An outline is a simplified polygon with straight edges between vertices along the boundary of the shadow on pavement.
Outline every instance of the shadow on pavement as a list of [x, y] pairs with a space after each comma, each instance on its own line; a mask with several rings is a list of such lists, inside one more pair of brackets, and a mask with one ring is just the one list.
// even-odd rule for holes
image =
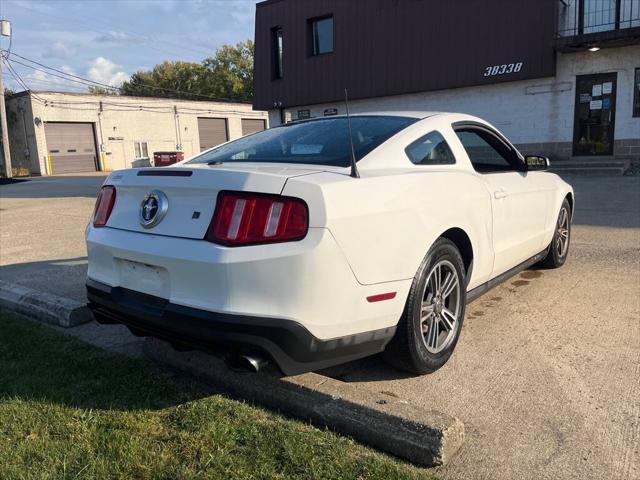
[[32, 177], [28, 179], [22, 179], [18, 182], [6, 184], [0, 184], [0, 198], [13, 199], [86, 197], [93, 198], [97, 197], [98, 192], [107, 175], [106, 173], [99, 173], [88, 175], [76, 175], [45, 177]]
[[83, 302], [86, 300], [85, 283], [87, 268], [87, 257], [78, 257], [67, 259], [40, 261], [36, 262], [20, 263], [0, 266], [0, 280], [20, 285], [39, 291], [45, 292]]
[[370, 357], [329, 368], [318, 372], [317, 373], [345, 382], [364, 382], [375, 381], [398, 380], [413, 378], [417, 376], [397, 369], [385, 362], [381, 353]]

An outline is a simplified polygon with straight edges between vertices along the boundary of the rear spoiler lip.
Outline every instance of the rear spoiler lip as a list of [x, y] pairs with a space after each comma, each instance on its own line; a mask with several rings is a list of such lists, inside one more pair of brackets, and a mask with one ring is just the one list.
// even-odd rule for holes
[[175, 170], [157, 169], [152, 170], [142, 170], [138, 171], [137, 176], [170, 176], [185, 177], [189, 177], [193, 175], [193, 171], [189, 170]]

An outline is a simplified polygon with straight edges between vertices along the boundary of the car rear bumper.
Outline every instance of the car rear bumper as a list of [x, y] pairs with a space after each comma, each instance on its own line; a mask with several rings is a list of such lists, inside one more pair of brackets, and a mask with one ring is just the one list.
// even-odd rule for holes
[[255, 348], [266, 352], [286, 375], [292, 375], [320, 369], [364, 357], [382, 351], [395, 332], [396, 326], [324, 340], [317, 338], [298, 322], [292, 320], [214, 312], [175, 304], [165, 299], [120, 287], [113, 287], [88, 278], [87, 286], [88, 305], [99, 323], [121, 323], [140, 333], [206, 351], [211, 351], [221, 347]]
[[[369, 285], [359, 284], [344, 256], [328, 229], [310, 228], [306, 237], [301, 241], [276, 244], [231, 248], [204, 241], [125, 231], [108, 227], [90, 228], [87, 235], [88, 278], [111, 287], [117, 287], [164, 299], [171, 304], [204, 311], [225, 313], [235, 318], [249, 317], [285, 319], [302, 325], [316, 338], [326, 340], [382, 329], [398, 324], [412, 280]], [[366, 297], [396, 291], [396, 297], [390, 300], [371, 303]]]

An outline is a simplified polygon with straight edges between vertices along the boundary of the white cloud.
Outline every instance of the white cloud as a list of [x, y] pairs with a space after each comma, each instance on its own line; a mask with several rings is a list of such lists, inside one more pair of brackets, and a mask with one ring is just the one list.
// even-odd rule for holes
[[111, 31], [101, 35], [93, 39], [98, 42], [124, 43], [132, 40], [131, 36], [125, 32], [119, 31]]
[[64, 44], [60, 39], [52, 44], [46, 49], [43, 51], [42, 56], [44, 58], [51, 58], [68, 59], [72, 54], [71, 49]]
[[[32, 71], [32, 72], [22, 76], [23, 79], [27, 86], [34, 90], [67, 90], [82, 91], [86, 90], [86, 86], [80, 84], [72, 81], [48, 74], [42, 71]], [[65, 64], [64, 66], [60, 67], [60, 70], [68, 74], [75, 74], [74, 70]], [[16, 84], [17, 90], [22, 90], [22, 87]]]
[[125, 81], [129, 79], [129, 75], [122, 71], [117, 71], [121, 66], [101, 56], [99, 56], [93, 60], [87, 73], [88, 78], [96, 82], [113, 86], [120, 86]]

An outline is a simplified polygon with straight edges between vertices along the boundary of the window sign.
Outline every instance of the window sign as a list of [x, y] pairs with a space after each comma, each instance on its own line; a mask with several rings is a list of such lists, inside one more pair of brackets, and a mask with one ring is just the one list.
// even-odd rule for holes
[[310, 117], [310, 110], [308, 109], [304, 109], [302, 110], [298, 110], [297, 114], [297, 118], [300, 119], [309, 119]]
[[610, 102], [610, 98], [606, 98], [602, 100], [602, 108], [605, 110], [609, 110], [610, 108], [611, 103]]
[[602, 109], [602, 104], [603, 104], [602, 100], [592, 100], [590, 103], [590, 110], [598, 110]]
[[602, 84], [602, 94], [606, 95], [612, 93], [612, 82], [606, 82]]
[[592, 87], [592, 95], [593, 97], [597, 97], [602, 95], [602, 84], [594, 84]]
[[579, 97], [580, 104], [581, 103], [590, 103], [592, 99], [592, 97], [590, 94], [586, 93], [581, 93]]
[[338, 113], [338, 109], [336, 108], [329, 108], [324, 110], [324, 116], [330, 116], [337, 115]]

